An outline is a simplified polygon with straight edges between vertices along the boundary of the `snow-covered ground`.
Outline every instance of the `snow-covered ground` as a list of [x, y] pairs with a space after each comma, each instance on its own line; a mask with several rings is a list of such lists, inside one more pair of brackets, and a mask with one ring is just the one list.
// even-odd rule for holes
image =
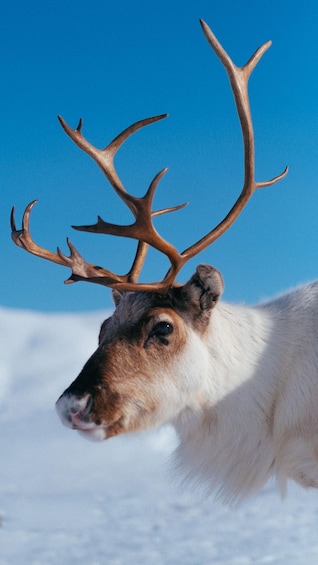
[[170, 479], [166, 464], [176, 440], [170, 428], [139, 435], [115, 438], [103, 443], [91, 443], [61, 425], [55, 413], [54, 404], [58, 396], [77, 374], [83, 363], [95, 347], [99, 324], [104, 314], [60, 315], [39, 314], [0, 309], [0, 449], [0, 565], [67, 565], [72, 563], [90, 565], [249, 565], [263, 564], [318, 565], [318, 491], [302, 491], [291, 484], [286, 501], [282, 502], [272, 485], [268, 485], [258, 496], [234, 509], [228, 509], [212, 499], [200, 501], [194, 493], [184, 493]]

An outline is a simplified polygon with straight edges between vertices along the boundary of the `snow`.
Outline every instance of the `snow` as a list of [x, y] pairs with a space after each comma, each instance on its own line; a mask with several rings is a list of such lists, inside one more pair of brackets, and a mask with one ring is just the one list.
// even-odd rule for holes
[[1, 453], [0, 476], [0, 565], [67, 565], [74, 562], [78, 565], [212, 565], [250, 565], [261, 564], [318, 565], [318, 494], [315, 490], [304, 491], [291, 484], [286, 499], [282, 501], [271, 483], [259, 495], [235, 508], [227, 508], [212, 499], [201, 501], [196, 493], [181, 491], [177, 483], [171, 479], [167, 462], [177, 440], [169, 427], [137, 435], [118, 437], [102, 443], [89, 443], [73, 431], [63, 427], [55, 414], [54, 404], [57, 398], [76, 376], [82, 365], [95, 347], [99, 325], [106, 312], [90, 314], [43, 314], [2, 309], [0, 313], [0, 414], [1, 428], [0, 441]]

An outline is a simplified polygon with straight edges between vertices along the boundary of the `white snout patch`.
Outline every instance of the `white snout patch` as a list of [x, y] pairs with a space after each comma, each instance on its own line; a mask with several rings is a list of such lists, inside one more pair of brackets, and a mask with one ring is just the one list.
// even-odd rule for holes
[[105, 440], [107, 437], [106, 428], [100, 426], [89, 430], [79, 429], [77, 430], [80, 435], [87, 440], [97, 442]]

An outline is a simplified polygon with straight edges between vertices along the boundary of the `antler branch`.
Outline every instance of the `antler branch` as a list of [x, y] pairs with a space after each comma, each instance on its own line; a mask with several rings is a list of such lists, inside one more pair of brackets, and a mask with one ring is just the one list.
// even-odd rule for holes
[[203, 31], [208, 42], [226, 69], [230, 82], [241, 126], [244, 148], [244, 182], [242, 191], [234, 205], [224, 219], [204, 237], [180, 254], [187, 260], [194, 256], [218, 239], [232, 225], [243, 209], [254, 192], [259, 188], [271, 186], [286, 176], [288, 170], [287, 166], [282, 173], [270, 180], [261, 182], [255, 182], [255, 149], [254, 134], [248, 92], [248, 82], [252, 72], [263, 55], [271, 45], [270, 41], [258, 48], [254, 54], [243, 67], [236, 67], [211, 30], [203, 20], [200, 20]]

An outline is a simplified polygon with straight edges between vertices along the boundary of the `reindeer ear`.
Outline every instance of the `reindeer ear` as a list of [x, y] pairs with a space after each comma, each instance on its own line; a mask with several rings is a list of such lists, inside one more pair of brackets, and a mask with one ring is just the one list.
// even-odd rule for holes
[[121, 299], [122, 299], [123, 293], [115, 289], [112, 289], [112, 297], [115, 307], [117, 307]]
[[181, 291], [182, 299], [188, 303], [190, 303], [195, 307], [201, 311], [210, 310], [214, 307], [223, 291], [224, 287], [223, 279], [221, 273], [213, 267], [205, 264], [202, 264], [197, 267], [196, 271], [189, 281], [182, 287]]

